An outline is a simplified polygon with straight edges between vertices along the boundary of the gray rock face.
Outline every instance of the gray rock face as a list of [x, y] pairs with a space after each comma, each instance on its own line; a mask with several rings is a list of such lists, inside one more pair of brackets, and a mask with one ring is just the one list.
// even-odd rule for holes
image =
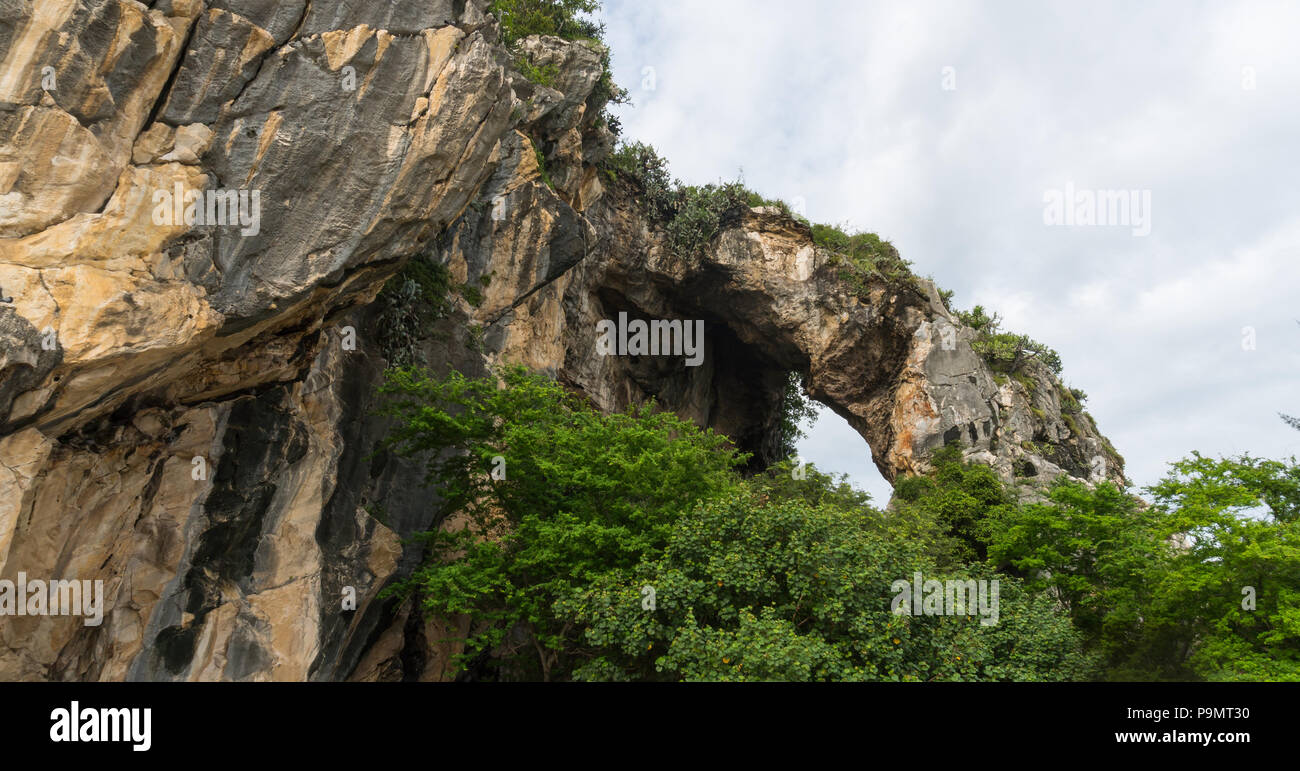
[[[928, 284], [871, 278], [851, 287], [802, 225], [764, 208], [736, 213], [701, 256], [678, 258], [628, 182], [597, 167], [613, 144], [591, 101], [602, 69], [599, 49], [553, 38], [528, 38], [518, 49], [555, 75], [545, 87], [520, 76], [481, 0], [384, 3], [356, 0], [137, 2], [0, 3], [0, 286], [14, 301], [0, 310], [0, 579], [25, 575], [104, 581], [106, 613], [99, 627], [75, 617], [25, 617], [0, 623], [0, 677], [30, 679], [321, 680], [441, 678], [455, 647], [438, 641], [465, 619], [428, 620], [377, 593], [420, 561], [401, 538], [436, 526], [419, 468], [382, 450], [375, 391], [393, 345], [412, 346], [433, 368], [478, 374], [506, 361], [549, 372], [609, 410], [649, 399], [727, 434], [762, 463], [780, 446], [779, 408], [788, 371], [804, 372], [809, 392], [844, 416], [867, 441], [844, 452], [870, 452], [886, 477], [923, 472], [934, 449], [952, 441], [1008, 478], [1045, 481], [1056, 474], [1120, 478], [1121, 463], [1087, 416], [1063, 406], [1062, 386], [1045, 368], [1003, 380], [980, 359]], [[429, 336], [403, 341], [376, 293], [417, 254], [444, 264], [462, 291]], [[703, 359], [690, 367], [683, 356], [607, 356], [597, 349], [598, 323], [632, 318], [704, 321]], [[157, 197], [238, 203], [257, 194], [256, 221], [173, 218]]]

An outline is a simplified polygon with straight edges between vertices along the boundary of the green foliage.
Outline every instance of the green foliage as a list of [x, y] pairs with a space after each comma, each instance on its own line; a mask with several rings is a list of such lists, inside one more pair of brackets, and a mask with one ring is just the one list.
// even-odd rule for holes
[[[1028, 595], [1014, 579], [1000, 578], [1000, 604], [1007, 623], [985, 626], [974, 616], [905, 615], [891, 612], [895, 580], [910, 581], [916, 571], [941, 581], [953, 576], [938, 569], [892, 518], [880, 512], [836, 500], [834, 495], [813, 504], [801, 494], [774, 496], [754, 493], [704, 502], [676, 523], [663, 556], [606, 576], [560, 604], [575, 624], [585, 627], [584, 663], [573, 672], [577, 679], [830, 681], [1049, 680], [1085, 677], [1091, 666], [1067, 620], [1045, 598]], [[956, 577], [998, 579], [989, 570], [977, 567]], [[646, 586], [654, 589], [655, 609], [645, 608]]]
[[534, 145], [534, 153], [541, 179], [548, 187], [554, 190], [554, 184], [549, 174], [547, 169], [545, 156], [542, 152], [540, 148]]
[[590, 114], [597, 115], [597, 122], [607, 125], [614, 134], [619, 133], [619, 122], [608, 111], [609, 105], [627, 103], [628, 93], [613, 82], [609, 49], [603, 44], [604, 26], [588, 16], [600, 8], [600, 0], [493, 0], [488, 9], [499, 21], [503, 43], [516, 52], [515, 66], [525, 78], [546, 87], [554, 87], [559, 71], [555, 65], [537, 66], [519, 50], [518, 42], [531, 35], [550, 35], [569, 40], [585, 42], [598, 49], [601, 55], [601, 74], [588, 100]]
[[[474, 622], [461, 663], [489, 658], [484, 674], [502, 679], [793, 680], [1014, 680], [1069, 679], [1300, 680], [1300, 469], [1295, 460], [1207, 459], [1197, 454], [1174, 465], [1148, 505], [1108, 482], [1092, 486], [1063, 477], [1042, 495], [1024, 502], [987, 467], [964, 462], [956, 444], [934, 454], [932, 475], [899, 479], [889, 510], [880, 511], [844, 479], [784, 460], [742, 482], [736, 471], [746, 460], [722, 437], [648, 406], [606, 416], [546, 378], [509, 367], [488, 378], [432, 377], [412, 368], [388, 373], [386, 413], [396, 418], [391, 443], [401, 454], [420, 458], [438, 495], [438, 520], [461, 525], [421, 535], [429, 558], [397, 591], [414, 592], [426, 611], [443, 617], [469, 613]], [[893, 614], [894, 583], [918, 572], [928, 579], [999, 580], [999, 622], [986, 627], [978, 617]], [[1257, 604], [1243, 605], [1246, 588]]]
[[740, 182], [679, 187], [672, 197], [673, 215], [664, 228], [672, 251], [682, 258], [696, 257], [721, 230], [728, 215], [734, 215], [747, 208], [748, 192]]
[[1065, 423], [1073, 436], [1081, 436], [1081, 430], [1071, 414], [1067, 412], [1063, 412], [1061, 416], [1064, 423]]
[[[1075, 388], [1061, 388], [1057, 390], [1061, 408], [1062, 418], [1068, 419], [1071, 414], [1078, 414], [1083, 412], [1083, 402], [1087, 397], [1086, 393], [1079, 389]], [[1077, 429], [1073, 427], [1073, 421], [1066, 420], [1072, 424], [1072, 428], [1077, 434]]]
[[780, 457], [787, 458], [795, 454], [798, 440], [807, 436], [802, 426], [812, 424], [818, 414], [815, 403], [804, 395], [803, 378], [799, 372], [788, 372], [779, 418], [781, 439]]
[[1022, 334], [1006, 332], [1001, 329], [1001, 317], [995, 312], [991, 317], [981, 305], [977, 305], [970, 311], [956, 311], [955, 315], [964, 325], [973, 328], [978, 334], [972, 348], [984, 357], [997, 372], [1016, 372], [1028, 358], [1033, 357], [1045, 364], [1058, 377], [1062, 369], [1062, 363], [1056, 351]]
[[[999, 510], [988, 522], [990, 563], [1025, 575], [1029, 589], [1050, 591], [1069, 611], [1077, 627], [1106, 664], [1108, 678], [1124, 680], [1169, 679], [1192, 680], [1300, 680], [1300, 488], [1300, 471], [1294, 463], [1241, 458], [1214, 460], [1195, 455], [1172, 465], [1172, 474], [1150, 489], [1157, 503], [1149, 507], [1106, 482], [1093, 487], [1065, 480], [1051, 488], [1047, 501]], [[1255, 592], [1255, 608], [1243, 607], [1246, 586]]]
[[633, 181], [643, 192], [642, 202], [648, 216], [664, 225], [673, 253], [684, 258], [696, 256], [720, 230], [730, 216], [753, 207], [775, 207], [786, 216], [810, 226], [814, 243], [836, 254], [834, 258], [842, 267], [839, 276], [864, 296], [867, 290], [866, 277], [877, 274], [893, 281], [903, 280], [916, 285], [910, 266], [890, 243], [871, 233], [848, 234], [842, 228], [821, 224], [813, 225], [795, 214], [784, 201], [765, 197], [749, 189], [740, 181], [688, 187], [671, 176], [666, 162], [652, 146], [638, 142], [620, 144], [605, 162], [606, 172], [616, 176], [620, 174]]
[[944, 564], [954, 564], [984, 560], [987, 555], [987, 518], [1017, 505], [1016, 497], [1006, 488], [993, 470], [981, 464], [966, 463], [962, 460], [960, 446], [954, 443], [935, 452], [931, 460], [934, 471], [933, 475], [904, 477], [895, 482], [894, 505], [901, 510], [913, 511], [933, 519], [948, 539], [936, 556]]
[[456, 286], [456, 291], [465, 299], [467, 303], [474, 307], [479, 307], [483, 301], [482, 291], [477, 286], [467, 283]]
[[[484, 301], [481, 289], [471, 283], [459, 284], [454, 283], [447, 268], [425, 253], [411, 258], [403, 268], [385, 284], [376, 299], [380, 350], [390, 367], [422, 366], [424, 362], [419, 342], [432, 333], [434, 323], [450, 314], [454, 307], [453, 293], [459, 295], [476, 308]], [[485, 288], [490, 281], [490, 277], [484, 274], [477, 282]]]
[[[464, 522], [463, 529], [425, 533], [430, 557], [401, 589], [417, 592], [425, 609], [444, 616], [467, 613], [477, 620], [463, 660], [495, 649], [504, 677], [563, 677], [575, 631], [552, 611], [553, 603], [612, 569], [626, 568], [661, 551], [682, 508], [720, 493], [736, 482], [732, 469], [746, 459], [732, 450], [727, 439], [648, 405], [607, 416], [549, 379], [508, 367], [495, 377], [468, 379], [456, 372], [437, 380], [416, 369], [389, 371], [382, 392], [389, 398], [384, 412], [397, 420], [389, 441], [402, 455], [424, 458], [427, 482], [435, 487], [441, 499], [438, 521], [456, 512]], [[510, 636], [512, 629], [526, 629], [526, 646]]]
[[552, 89], [559, 74], [558, 65], [548, 64], [543, 67], [535, 66], [528, 56], [521, 54], [515, 58], [515, 66], [524, 77], [530, 81]]
[[867, 290], [865, 278], [873, 274], [881, 276], [891, 281], [906, 281], [913, 284], [915, 278], [910, 270], [910, 263], [902, 258], [892, 244], [873, 233], [864, 232], [848, 233], [840, 227], [823, 224], [813, 224], [811, 228], [814, 243], [835, 253], [837, 262], [842, 266], [839, 277], [854, 287], [860, 295], [865, 295]]
[[1035, 590], [1050, 590], [1068, 610], [1077, 626], [1113, 665], [1135, 643], [1137, 616], [1150, 599], [1148, 587], [1130, 580], [1135, 571], [1144, 570], [1164, 553], [1149, 514], [1139, 509], [1135, 500], [1106, 481], [1093, 489], [1073, 481], [1061, 481], [1051, 488], [1047, 502], [998, 509], [986, 525], [991, 563], [1026, 576], [1028, 585]]
[[[1174, 553], [1161, 604], [1176, 613], [1190, 607], [1200, 612], [1179, 620], [1195, 634], [1188, 664], [1199, 676], [1213, 680], [1300, 680], [1300, 468], [1293, 457], [1286, 462], [1245, 457], [1211, 459], [1195, 454], [1172, 465], [1172, 474], [1150, 489], [1160, 510], [1168, 520], [1167, 530], [1186, 535], [1187, 547]], [[1246, 586], [1255, 591], [1255, 610], [1243, 607]]]
[[871, 495], [852, 486], [845, 474], [835, 475], [823, 473], [810, 463], [798, 465], [789, 458], [773, 464], [767, 469], [753, 476], [748, 482], [758, 499], [778, 501], [801, 501], [811, 506], [832, 505], [846, 509], [867, 508]]
[[418, 341], [430, 333], [433, 323], [449, 314], [452, 308], [450, 296], [452, 281], [446, 267], [433, 261], [429, 255], [417, 255], [409, 260], [402, 270], [389, 280], [376, 298], [380, 334], [378, 342], [382, 354], [390, 366], [398, 367], [422, 364]]
[[621, 133], [621, 123], [609, 110], [609, 105], [624, 104], [631, 102], [627, 90], [620, 87], [613, 81], [610, 49], [606, 46], [600, 45], [602, 72], [587, 101], [589, 107], [597, 117], [597, 124], [606, 125], [615, 137]]
[[487, 10], [496, 17], [500, 25], [502, 42], [511, 45], [531, 35], [551, 35], [569, 40], [588, 39], [600, 39], [603, 35], [603, 29], [598, 23], [582, 16], [597, 11], [600, 7], [600, 0], [493, 0]]
[[647, 214], [657, 221], [664, 222], [671, 219], [675, 210], [673, 201], [675, 189], [680, 185], [671, 175], [666, 162], [651, 145], [639, 142], [619, 144], [604, 162], [605, 170], [612, 175], [624, 175], [643, 191], [642, 204]]
[[606, 171], [615, 176], [622, 175], [638, 186], [642, 192], [641, 202], [646, 214], [664, 228], [671, 251], [680, 258], [689, 259], [697, 256], [722, 229], [729, 219], [754, 206], [775, 206], [788, 216], [794, 217], [787, 204], [778, 200], [767, 199], [745, 187], [742, 181], [725, 182], [700, 186], [687, 186], [671, 176], [666, 163], [653, 147], [643, 143], [621, 143], [604, 163]]
[[748, 191], [746, 203], [750, 208], [763, 207], [776, 208], [783, 216], [800, 222], [807, 226], [811, 227], [811, 223], [804, 217], [796, 213], [786, 201], [778, 198], [767, 198], [756, 192]]

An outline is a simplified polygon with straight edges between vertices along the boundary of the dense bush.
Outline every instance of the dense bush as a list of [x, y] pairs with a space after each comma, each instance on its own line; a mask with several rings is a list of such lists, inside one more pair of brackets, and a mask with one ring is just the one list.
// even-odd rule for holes
[[417, 370], [390, 370], [382, 392], [389, 398], [384, 412], [397, 420], [389, 443], [401, 454], [425, 458], [427, 480], [441, 496], [438, 522], [456, 513], [463, 527], [425, 534], [431, 557], [399, 591], [417, 591], [426, 609], [443, 616], [470, 613], [477, 622], [466, 657], [494, 649], [511, 676], [550, 679], [564, 674], [574, 634], [571, 625], [552, 611], [555, 601], [607, 571], [630, 566], [661, 549], [683, 507], [718, 494], [736, 482], [731, 470], [746, 459], [732, 450], [727, 439], [648, 406], [606, 416], [549, 379], [509, 367], [495, 377], [468, 379], [455, 372], [439, 380]]
[[613, 175], [623, 174], [640, 188], [642, 205], [647, 215], [664, 228], [671, 252], [684, 259], [696, 257], [720, 231], [728, 216], [737, 214], [750, 206], [751, 197], [755, 195], [740, 182], [687, 186], [671, 176], [666, 163], [651, 145], [640, 143], [620, 144], [605, 162], [605, 169]]
[[867, 272], [877, 272], [886, 273], [900, 270], [907, 271], [908, 264], [891, 244], [873, 233], [861, 232], [851, 234], [839, 227], [823, 224], [814, 224], [811, 229], [814, 243], [849, 259], [852, 264]]
[[[396, 426], [390, 441], [402, 453], [422, 458], [440, 501], [439, 519], [459, 525], [423, 535], [429, 557], [411, 579], [389, 591], [414, 592], [426, 611], [441, 616], [469, 614], [474, 623], [461, 664], [477, 660], [480, 677], [554, 679], [1124, 679], [1300, 680], [1300, 466], [1291, 461], [1190, 458], [1173, 465], [1170, 476], [1154, 487], [1150, 505], [1107, 482], [1093, 486], [1066, 478], [1026, 501], [987, 468], [965, 462], [956, 446], [934, 454], [932, 475], [900, 479], [888, 510], [874, 509], [864, 493], [812, 467], [781, 462], [745, 480], [736, 471], [746, 460], [723, 438], [647, 406], [606, 416], [544, 377], [508, 368], [488, 379], [432, 378], [415, 370], [391, 371], [385, 390]], [[977, 616], [898, 615], [891, 610], [892, 583], [920, 572], [928, 579], [999, 580], [999, 622], [986, 627]]]
[[[561, 608], [586, 629], [581, 656], [588, 659], [574, 671], [577, 679], [700, 680], [1056, 680], [1086, 677], [1091, 667], [1067, 618], [1044, 597], [1027, 594], [1014, 579], [1000, 578], [1001, 623], [984, 626], [976, 615], [910, 615], [891, 612], [892, 583], [921, 571], [927, 579], [995, 579], [993, 572], [978, 566], [955, 575], [939, 569], [925, 554], [923, 543], [908, 540], [883, 513], [867, 508], [752, 495], [704, 502], [677, 522], [663, 556], [603, 577], [588, 590], [561, 603]], [[655, 609], [646, 609], [647, 588], [654, 591]]]

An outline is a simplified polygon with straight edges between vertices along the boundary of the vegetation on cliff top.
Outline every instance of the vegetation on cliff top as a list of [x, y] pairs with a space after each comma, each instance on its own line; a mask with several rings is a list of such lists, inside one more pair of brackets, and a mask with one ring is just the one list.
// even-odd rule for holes
[[627, 93], [613, 81], [609, 51], [604, 42], [604, 25], [589, 16], [600, 9], [601, 0], [494, 0], [487, 9], [499, 22], [502, 42], [515, 56], [515, 66], [527, 79], [547, 87], [553, 87], [559, 72], [554, 65], [537, 66], [520, 48], [518, 43], [531, 35], [546, 35], [574, 41], [586, 41], [594, 45], [601, 55], [601, 74], [588, 101], [589, 107], [597, 117], [597, 123], [607, 125], [616, 136], [620, 130], [619, 121], [607, 111], [608, 105], [626, 102]]
[[971, 311], [956, 311], [955, 314], [962, 323], [976, 331], [977, 337], [971, 348], [981, 354], [996, 372], [1007, 373], [1019, 372], [1026, 361], [1032, 357], [1042, 362], [1053, 374], [1060, 375], [1062, 368], [1060, 356], [1055, 350], [1024, 335], [1005, 331], [1001, 328], [1001, 317], [995, 312], [990, 316], [982, 305], [976, 305]]
[[642, 204], [648, 216], [665, 227], [673, 253], [684, 258], [696, 257], [720, 231], [731, 216], [753, 207], [772, 207], [809, 227], [815, 244], [832, 252], [843, 267], [842, 278], [865, 292], [862, 277], [868, 274], [880, 275], [892, 281], [914, 279], [908, 264], [890, 243], [869, 232], [849, 233], [837, 226], [813, 223], [794, 212], [785, 201], [767, 198], [746, 187], [741, 180], [699, 186], [685, 185], [669, 173], [667, 163], [651, 145], [639, 142], [621, 143], [603, 165], [611, 177], [621, 174], [635, 183], [642, 192]]

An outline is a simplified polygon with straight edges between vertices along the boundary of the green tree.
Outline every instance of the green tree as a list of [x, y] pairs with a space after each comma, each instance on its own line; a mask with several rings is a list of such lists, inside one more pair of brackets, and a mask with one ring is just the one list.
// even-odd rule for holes
[[737, 484], [733, 469], [744, 461], [725, 438], [647, 405], [607, 416], [546, 377], [507, 367], [495, 377], [468, 379], [456, 372], [438, 380], [414, 368], [389, 372], [383, 391], [389, 399], [385, 412], [397, 419], [389, 441], [401, 454], [425, 458], [426, 480], [442, 497], [438, 521], [457, 513], [465, 527], [424, 533], [430, 557], [400, 590], [417, 592], [425, 609], [442, 616], [470, 614], [476, 622], [462, 661], [491, 650], [503, 677], [552, 679], [565, 676], [567, 642], [577, 631], [552, 611], [554, 600], [587, 585], [608, 570], [630, 567], [662, 549], [681, 510]]
[[1171, 474], [1148, 490], [1155, 502], [1149, 506], [1105, 482], [1093, 487], [1074, 481], [1058, 481], [1045, 501], [1003, 509], [987, 523], [991, 564], [1021, 573], [1031, 589], [1050, 591], [1067, 608], [1090, 648], [1104, 659], [1107, 678], [1121, 680], [1291, 680], [1300, 679], [1300, 471], [1294, 463], [1250, 458], [1211, 459], [1196, 454], [1171, 465]]
[[934, 453], [931, 460], [934, 470], [931, 475], [903, 477], [895, 485], [893, 507], [906, 511], [914, 511], [932, 517], [950, 540], [943, 560], [947, 563], [964, 563], [984, 560], [987, 555], [986, 519], [1016, 505], [1016, 495], [1005, 486], [994, 471], [986, 465], [963, 462], [959, 445], [951, 444]]
[[551, 35], [570, 40], [581, 39], [599, 40], [603, 34], [602, 26], [588, 16], [601, 8], [600, 0], [493, 0], [488, 9], [497, 19], [501, 27], [502, 42], [509, 45], [530, 35]]
[[1143, 673], [1169, 662], [1169, 646], [1152, 645], [1169, 637], [1165, 624], [1176, 620], [1152, 615], [1159, 577], [1167, 570], [1170, 553], [1166, 531], [1153, 511], [1107, 481], [1093, 487], [1062, 477], [1051, 487], [1045, 501], [999, 509], [985, 524], [991, 564], [1024, 576], [1030, 589], [1049, 592], [1067, 609], [1079, 630], [1110, 667], [1127, 673], [1122, 679], [1147, 679]]
[[1165, 607], [1181, 612], [1191, 640], [1186, 657], [1189, 667], [1200, 677], [1213, 680], [1300, 680], [1300, 469], [1294, 458], [1282, 462], [1243, 456], [1216, 460], [1195, 454], [1172, 465], [1171, 474], [1151, 489], [1158, 507], [1169, 519], [1168, 529], [1183, 536], [1164, 581]]
[[[884, 680], [907, 681], [962, 680], [1055, 680], [1087, 677], [1091, 664], [1068, 620], [1047, 598], [1026, 592], [1018, 582], [977, 565], [959, 574], [941, 571], [926, 555], [925, 545], [908, 540], [889, 515], [868, 508], [843, 505], [843, 493], [832, 490], [818, 503], [810, 503], [807, 488], [780, 486], [790, 495], [775, 495], [767, 482], [747, 495], [706, 501], [676, 523], [665, 553], [632, 569], [610, 573], [559, 604], [576, 624], [587, 629], [580, 655], [587, 659], [574, 673], [580, 679], [695, 680]], [[928, 579], [1000, 579], [1000, 621], [984, 626], [977, 615], [909, 615], [892, 612], [894, 581], [910, 581], [917, 570]]]

